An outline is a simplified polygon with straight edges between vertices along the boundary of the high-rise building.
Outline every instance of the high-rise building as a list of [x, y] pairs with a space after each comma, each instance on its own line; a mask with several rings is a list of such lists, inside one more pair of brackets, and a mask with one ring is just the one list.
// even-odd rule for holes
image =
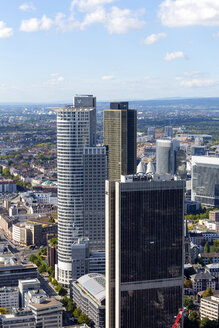
[[105, 251], [105, 181], [107, 178], [107, 160], [106, 147], [86, 147], [83, 152], [84, 174], [84, 236], [89, 237], [89, 246], [92, 251]]
[[194, 201], [199, 201], [207, 206], [215, 207], [219, 206], [219, 157], [197, 156], [192, 156], [191, 167], [191, 199]]
[[148, 127], [147, 134], [147, 135], [153, 137], [151, 138], [155, 139], [155, 127]]
[[106, 181], [106, 328], [131, 328], [135, 327], [142, 328], [148, 327], [157, 328], [172, 327], [176, 316], [183, 303], [183, 249], [184, 231], [183, 227], [184, 205], [184, 180], [174, 181], [167, 175], [147, 175], [145, 176], [131, 176], [121, 177], [121, 181]]
[[186, 155], [185, 151], [180, 149], [180, 141], [176, 139], [164, 138], [162, 139], [158, 139], [156, 143], [156, 173], [160, 174], [164, 174], [168, 173], [174, 175], [178, 175], [182, 178], [186, 178]]
[[110, 105], [110, 109], [104, 110], [104, 145], [108, 146], [108, 177], [110, 180], [119, 179], [121, 175], [125, 174], [134, 174], [136, 171], [136, 144], [137, 132], [136, 128], [137, 122], [137, 114], [136, 110], [128, 108], [128, 102], [111, 102]]
[[63, 108], [56, 108], [57, 114], [57, 161], [58, 183], [58, 264], [56, 267], [56, 276], [59, 282], [68, 286], [72, 275], [72, 244], [77, 243], [78, 239], [85, 236], [90, 238], [91, 247], [98, 248], [98, 246], [104, 248], [104, 185], [107, 173], [106, 166], [106, 150], [102, 147], [96, 147], [96, 100], [92, 95], [74, 96], [74, 107], [70, 106]]
[[164, 136], [167, 137], [172, 137], [173, 135], [173, 130], [172, 126], [165, 126], [164, 129]]

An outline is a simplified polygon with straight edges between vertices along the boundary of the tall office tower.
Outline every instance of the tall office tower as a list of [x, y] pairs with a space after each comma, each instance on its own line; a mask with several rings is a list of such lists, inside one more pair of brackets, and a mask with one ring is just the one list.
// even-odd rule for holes
[[149, 127], [147, 131], [147, 135], [153, 137], [151, 138], [155, 139], [155, 127]]
[[84, 174], [84, 236], [89, 238], [89, 245], [91, 251], [105, 251], [105, 181], [107, 178], [107, 162], [106, 147], [85, 147], [83, 152]]
[[[56, 276], [59, 282], [68, 287], [72, 274], [72, 264], [71, 253], [72, 244], [77, 242], [79, 237], [85, 237], [85, 228], [88, 236], [90, 232], [85, 225], [85, 194], [87, 196], [85, 192], [86, 188], [90, 188], [90, 181], [96, 181], [97, 184], [101, 175], [98, 171], [98, 165], [93, 169], [96, 175], [95, 177], [88, 177], [88, 170], [91, 174], [92, 170], [89, 166], [87, 157], [90, 150], [96, 146], [96, 99], [92, 96], [75, 96], [74, 101], [74, 107], [56, 108], [57, 114], [57, 161], [58, 183], [58, 264], [56, 267]], [[94, 157], [98, 157], [98, 152], [103, 153], [103, 150], [94, 151]], [[101, 205], [97, 205], [98, 210], [102, 206], [102, 202]], [[102, 181], [101, 189], [104, 182]], [[104, 218], [104, 210], [102, 216]], [[92, 206], [88, 205], [89, 209]]]
[[199, 201], [207, 206], [215, 207], [219, 206], [219, 157], [197, 156], [192, 156], [191, 167], [191, 199], [194, 201]]
[[128, 108], [128, 102], [111, 102], [109, 110], [104, 110], [104, 145], [108, 147], [108, 178], [113, 180], [116, 179], [120, 179], [122, 174], [134, 174], [136, 171], [136, 141], [137, 129], [136, 131], [137, 114], [136, 110]]
[[164, 129], [164, 136], [167, 137], [172, 137], [173, 135], [173, 130], [172, 126], [165, 126]]
[[156, 143], [156, 173], [161, 174], [168, 173], [173, 175], [177, 174], [178, 175], [182, 178], [186, 178], [186, 154], [184, 150], [180, 150], [180, 142], [176, 139], [165, 138], [161, 139], [158, 139]]
[[184, 231], [183, 227], [184, 205], [184, 180], [177, 181], [167, 180], [168, 175], [159, 176], [155, 175], [147, 176], [122, 176], [120, 181], [106, 181], [106, 328], [143, 328], [147, 327], [154, 328], [172, 327], [176, 316], [183, 303], [183, 264], [184, 260], [183, 249]]

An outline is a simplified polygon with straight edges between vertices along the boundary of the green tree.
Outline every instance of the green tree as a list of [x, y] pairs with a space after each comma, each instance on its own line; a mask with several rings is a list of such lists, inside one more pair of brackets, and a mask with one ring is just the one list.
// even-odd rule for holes
[[199, 317], [198, 313], [194, 310], [193, 310], [189, 312], [188, 318], [190, 321], [192, 325], [193, 323], [194, 328], [199, 327]]
[[202, 297], [205, 298], [213, 295], [212, 291], [210, 287], [209, 286], [203, 294]]
[[210, 249], [209, 242], [206, 242], [205, 245], [204, 249], [204, 253], [210, 253]]
[[187, 309], [188, 310], [193, 310], [194, 308], [193, 300], [188, 296], [186, 294], [184, 297], [184, 305]]
[[5, 315], [3, 314], [8, 314], [9, 313], [7, 309], [8, 308], [1, 308], [0, 306], [0, 314]]
[[37, 261], [37, 259], [36, 255], [32, 254], [31, 254], [29, 258], [29, 260], [33, 263], [36, 259]]
[[192, 288], [192, 282], [191, 281], [187, 279], [187, 280], [184, 281], [184, 287], [187, 288]]
[[200, 328], [218, 328], [219, 326], [219, 322], [217, 321], [211, 321], [210, 319], [206, 318], [205, 318], [201, 320], [200, 324]]
[[78, 323], [81, 324], [87, 324], [89, 326], [91, 323], [91, 319], [89, 319], [89, 317], [85, 314], [81, 314], [78, 319]]
[[73, 316], [76, 318], [79, 318], [82, 312], [80, 308], [76, 308], [73, 312]]
[[57, 280], [55, 279], [52, 280], [52, 285], [57, 286], [58, 284]]

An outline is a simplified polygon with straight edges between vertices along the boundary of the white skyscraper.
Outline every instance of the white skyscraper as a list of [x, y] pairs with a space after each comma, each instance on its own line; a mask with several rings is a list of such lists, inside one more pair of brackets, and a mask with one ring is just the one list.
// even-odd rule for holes
[[72, 276], [72, 244], [78, 242], [78, 238], [85, 237], [89, 237], [91, 250], [104, 250], [104, 241], [105, 231], [104, 227], [105, 217], [105, 207], [104, 203], [105, 195], [105, 180], [107, 177], [107, 159], [105, 147], [96, 147], [96, 99], [92, 95], [74, 96], [74, 107], [56, 108], [57, 114], [57, 160], [58, 182], [58, 264], [56, 267], [56, 277], [61, 284], [68, 286]]

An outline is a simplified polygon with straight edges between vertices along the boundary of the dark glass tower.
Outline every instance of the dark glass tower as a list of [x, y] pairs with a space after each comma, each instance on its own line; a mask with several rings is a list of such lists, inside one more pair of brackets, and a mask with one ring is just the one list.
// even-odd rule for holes
[[121, 175], [133, 174], [136, 173], [136, 134], [137, 114], [136, 110], [132, 109], [128, 109], [128, 102], [111, 102], [109, 110], [104, 110], [104, 145], [108, 146], [108, 178], [111, 180], [120, 179]]
[[183, 303], [183, 241], [184, 237], [183, 228], [184, 181], [161, 181], [156, 177], [122, 177], [122, 181], [106, 181], [106, 328], [131, 328], [135, 327], [142, 328], [148, 327], [157, 328], [172, 327], [179, 309]]

